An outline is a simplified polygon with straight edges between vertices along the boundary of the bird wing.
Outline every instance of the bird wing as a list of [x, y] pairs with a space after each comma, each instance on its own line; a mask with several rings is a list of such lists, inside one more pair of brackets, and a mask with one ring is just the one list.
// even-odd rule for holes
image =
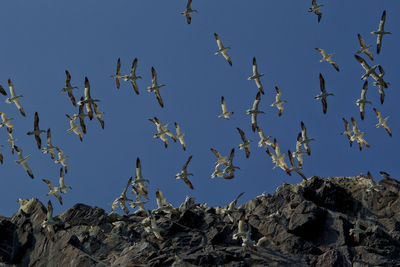
[[188, 0], [186, 8], [189, 9], [191, 9], [191, 6], [192, 0]]
[[67, 88], [71, 86], [70, 85], [71, 76], [68, 70], [65, 70], [66, 78], [66, 86]]
[[192, 158], [192, 154], [191, 157], [190, 155], [183, 167], [182, 170], [185, 170], [187, 167]]
[[363, 87], [363, 88], [361, 92], [361, 99], [364, 100], [366, 99], [366, 95], [368, 87], [368, 81], [365, 81]]
[[217, 42], [218, 48], [221, 49], [223, 48], [223, 45], [221, 40], [219, 36], [217, 35], [219, 34], [214, 33], [214, 36]]
[[373, 109], [376, 114], [379, 121], [380, 123], [383, 119], [380, 112], [375, 108], [373, 108]]
[[358, 32], [358, 36], [357, 34], [359, 40], [360, 46], [363, 48], [367, 47], [366, 46], [364, 40], [360, 34]]
[[288, 150], [288, 155], [290, 163], [292, 167], [295, 167], [295, 164], [294, 159], [290, 150]]
[[258, 110], [258, 106], [261, 99], [261, 95], [259, 91], [256, 96], [256, 98], [253, 103], [252, 109], [254, 110]]
[[326, 98], [322, 98], [321, 101], [322, 101], [323, 113], [326, 114], [327, 110], [327, 102]]
[[299, 133], [297, 138], [296, 145], [296, 152], [301, 152], [301, 145], [302, 137], [301, 133]]
[[275, 97], [275, 101], [277, 102], [280, 101], [281, 95], [281, 93], [278, 87], [276, 86], [275, 85], [275, 89], [277, 93]]
[[322, 91], [323, 93], [326, 92], [325, 86], [325, 82], [323, 77], [321, 73], [319, 74], [320, 84], [321, 93]]
[[141, 159], [137, 158], [136, 163], [136, 172], [135, 179], [140, 179], [142, 178], [141, 169], [141, 165], [140, 160]]
[[380, 21], [378, 30], [381, 31], [385, 30], [384, 29], [384, 25], [386, 20], [386, 10], [384, 10], [382, 14], [381, 19]]
[[223, 113], [227, 113], [227, 110], [226, 103], [223, 95], [221, 98], [221, 104]]
[[159, 92], [159, 90], [155, 90], [155, 94], [159, 104], [163, 109], [164, 105], [163, 101]]
[[51, 202], [49, 199], [48, 203], [48, 207], [47, 214], [46, 218], [47, 216], [47, 220], [51, 220], [53, 216], [53, 207]]
[[74, 96], [72, 92], [70, 91], [67, 92], [67, 93], [73, 105], [76, 106], [76, 101]]
[[90, 93], [90, 85], [89, 81], [87, 77], [85, 77], [85, 88], [84, 93], [85, 99], [87, 99], [91, 98]]
[[139, 95], [139, 90], [135, 80], [131, 80], [131, 84], [136, 94]]
[[15, 97], [15, 93], [13, 84], [11, 80], [12, 79], [8, 79], [8, 83], [11, 96], [11, 97]]
[[241, 129], [237, 127], [237, 129], [240, 135], [243, 142], [246, 142], [246, 138], [245, 134]]
[[34, 119], [34, 130], [39, 130], [39, 119], [38, 114], [39, 113], [35, 112]]
[[0, 93], [5, 96], [7, 95], [7, 94], [3, 87], [0, 85]]
[[20, 111], [21, 115], [25, 117], [26, 116], [22, 106], [19, 101], [18, 99], [15, 99], [13, 100], [15, 104], [19, 111]]
[[253, 57], [253, 75], [257, 75], [258, 74], [258, 70], [257, 66], [256, 59], [257, 58]]
[[210, 149], [218, 159], [222, 159], [223, 158], [221, 154], [213, 148], [210, 148]]
[[[121, 74], [120, 69], [121, 65], [120, 58], [118, 58], [117, 64], [116, 75], [119, 75]], [[119, 90], [120, 87], [120, 78], [117, 76], [116, 79], [116, 85]]]
[[42, 179], [42, 181], [46, 183], [51, 191], [52, 190], [53, 190], [54, 187], [53, 187], [51, 182], [50, 181], [46, 179]]
[[302, 133], [301, 131], [302, 137], [303, 140], [307, 139], [306, 128], [306, 127], [303, 121], [301, 121], [301, 125]]
[[332, 66], [339, 72], [340, 71], [338, 66], [336, 62], [333, 60], [329, 58], [329, 59], [326, 60], [330, 63], [331, 63]]
[[230, 57], [227, 53], [225, 49], [222, 53], [222, 54], [224, 57], [228, 62], [232, 67], [232, 61]]
[[324, 49], [319, 48], [315, 48], [316, 50], [320, 52], [324, 59], [327, 55]]
[[361, 64], [363, 68], [367, 71], [371, 68], [370, 67], [365, 60], [361, 57], [357, 55], [354, 55], [357, 61]]
[[355, 133], [359, 132], [359, 130], [357, 126], [357, 124], [354, 118], [352, 117], [351, 116], [351, 120], [353, 127], [353, 132]]
[[130, 74], [132, 75], [130, 76], [135, 76], [135, 75], [137, 64], [138, 59], [136, 58], [135, 58], [132, 63], [131, 70]]
[[153, 66], [151, 70], [152, 72], [152, 85], [153, 87], [157, 86], [157, 75], [155, 70]]
[[40, 148], [41, 150], [41, 139], [39, 135], [35, 135], [35, 139], [39, 150]]

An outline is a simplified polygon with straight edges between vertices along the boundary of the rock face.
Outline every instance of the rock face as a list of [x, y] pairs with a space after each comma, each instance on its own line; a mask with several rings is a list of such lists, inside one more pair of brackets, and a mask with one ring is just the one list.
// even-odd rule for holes
[[[126, 216], [110, 214], [99, 208], [78, 204], [55, 217], [60, 223], [55, 228], [55, 242], [50, 241], [48, 233], [40, 225], [46, 217], [46, 207], [36, 199], [32, 200], [10, 218], [0, 217], [0, 266], [400, 266], [400, 206], [399, 197], [400, 183], [393, 179], [386, 179], [376, 183], [362, 176], [327, 178], [313, 177], [296, 185], [285, 184], [279, 187], [273, 195], [260, 196], [236, 208], [215, 208], [190, 202], [167, 213], [165, 211], [153, 212], [153, 220], [160, 229], [161, 238], [157, 238], [155, 234], [148, 230], [150, 218], [138, 213]], [[238, 232], [238, 219], [245, 221], [251, 239], [256, 242], [251, 246], [242, 246], [241, 238], [233, 239], [234, 234]], [[350, 230], [356, 233], [351, 235]]]

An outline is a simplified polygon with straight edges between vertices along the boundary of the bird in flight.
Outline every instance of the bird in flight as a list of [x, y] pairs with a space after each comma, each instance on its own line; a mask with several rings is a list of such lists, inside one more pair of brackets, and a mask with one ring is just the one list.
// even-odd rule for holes
[[336, 62], [333, 59], [332, 61], [332, 56], [335, 54], [331, 53], [333, 54], [327, 54], [324, 49], [319, 48], [315, 48], [316, 50], [320, 52], [323, 57], [320, 61], [321, 62], [326, 61], [330, 63], [338, 72], [340, 71], [338, 66]]
[[375, 108], [373, 108], [373, 109], [377, 116], [378, 120], [378, 124], [376, 124], [376, 128], [379, 128], [381, 126], [386, 130], [390, 137], [392, 137], [392, 133], [390, 129], [387, 125], [386, 123], [389, 117], [383, 118], [380, 112]]
[[15, 92], [13, 84], [11, 80], [12, 79], [8, 79], [9, 90], [10, 90], [11, 97], [10, 97], [6, 99], [6, 103], [10, 104], [11, 102], [15, 102], [14, 103], [20, 112], [22, 116], [26, 116], [22, 106], [19, 101], [18, 98], [23, 97], [23, 95], [16, 95]]
[[136, 80], [142, 78], [141, 76], [136, 76], [136, 71], [138, 59], [136, 58], [135, 58], [132, 63], [132, 65], [130, 75], [123, 75], [122, 78], [126, 81], [130, 80], [131, 82], [131, 84], [136, 94], [139, 95], [139, 90], [137, 85]]
[[72, 92], [73, 90], [74, 89], [79, 87], [75, 86], [72, 86], [70, 82], [71, 78], [71, 76], [68, 70], [65, 70], [66, 78], [66, 87], [62, 89], [61, 88], [61, 92], [67, 92], [68, 95], [70, 99], [72, 104], [75, 106], [76, 106], [76, 101], [74, 96]]
[[249, 77], [248, 76], [248, 80], [255, 80], [257, 87], [262, 94], [264, 94], [263, 86], [262, 85], [260, 79], [264, 74], [264, 73], [259, 74], [258, 69], [256, 59], [257, 58], [253, 57], [253, 75]]
[[319, 95], [315, 96], [315, 99], [321, 99], [322, 102], [323, 112], [325, 115], [327, 111], [327, 103], [326, 99], [328, 96], [332, 96], [335, 94], [331, 93], [328, 93], [326, 92], [325, 83], [324, 79], [321, 73], [319, 74], [320, 84], [320, 88], [321, 92]]
[[39, 119], [38, 114], [39, 113], [35, 112], [34, 119], [34, 130], [32, 131], [27, 132], [27, 135], [34, 135], [36, 140], [38, 149], [40, 150], [41, 148], [41, 140], [40, 135], [41, 133], [45, 133], [46, 131], [40, 129], [39, 126]]
[[159, 92], [159, 89], [164, 86], [166, 85], [162, 84], [158, 84], [157, 81], [157, 74], [154, 68], [153, 66], [151, 70], [152, 72], [152, 86], [147, 88], [147, 91], [150, 92], [154, 92], [159, 104], [163, 109], [164, 105], [163, 101]]
[[322, 14], [320, 10], [319, 10], [323, 5], [324, 4], [320, 4], [318, 5], [316, 1], [317, 0], [312, 0], [312, 6], [313, 7], [309, 8], [308, 12], [314, 12], [318, 17], [318, 23], [319, 23], [322, 17]]
[[360, 108], [360, 115], [362, 120], [364, 120], [365, 114], [365, 104], [372, 104], [372, 102], [367, 100], [366, 99], [366, 95], [368, 87], [368, 81], [365, 81], [363, 87], [362, 91], [361, 92], [361, 98], [356, 100], [356, 106], [357, 104]]
[[248, 109], [245, 113], [251, 115], [251, 118], [252, 130], [254, 133], [257, 127], [257, 116], [259, 113], [263, 113], [265, 112], [258, 109], [259, 103], [261, 99], [261, 95], [259, 91], [256, 96], [256, 98], [253, 103], [252, 109]]
[[384, 10], [382, 14], [378, 29], [377, 31], [372, 31], [371, 34], [376, 34], [377, 36], [377, 54], [379, 54], [382, 46], [382, 41], [383, 35], [387, 34], [391, 34], [391, 32], [388, 32], [384, 30], [384, 26], [386, 19], [386, 10]]
[[350, 129], [348, 121], [344, 118], [342, 118], [344, 122], [345, 126], [345, 131], [340, 134], [345, 135], [348, 137], [348, 138], [350, 145], [351, 148], [353, 141], [351, 137], [352, 130]]
[[246, 158], [249, 158], [250, 154], [249, 146], [251, 141], [246, 138], [245, 133], [241, 129], [237, 127], [237, 129], [240, 135], [243, 142], [243, 143], [239, 145], [239, 149], [243, 149], [245, 150]]
[[193, 13], [197, 13], [198, 11], [191, 8], [191, 6], [192, 0], [188, 0], [186, 7], [186, 10], [180, 13], [184, 16], [186, 16], [187, 24], [191, 24], [191, 14]]
[[233, 114], [235, 113], [231, 111], [227, 111], [229, 110], [227, 109], [225, 99], [223, 95], [221, 98], [221, 100], [222, 114], [221, 114], [217, 117], [223, 117], [228, 120], [230, 119], [229, 115], [232, 114]]
[[46, 138], [47, 147], [46, 147], [42, 149], [42, 153], [45, 154], [49, 152], [51, 156], [51, 159], [53, 159], [55, 158], [55, 154], [54, 149], [60, 149], [57, 147], [52, 145], [51, 136], [51, 132], [50, 127], [47, 131], [47, 140]]
[[193, 176], [193, 173], [188, 173], [187, 171], [187, 167], [192, 158], [192, 154], [187, 160], [183, 167], [182, 166], [182, 171], [179, 173], [175, 175], [176, 179], [181, 179], [187, 184], [189, 188], [193, 190], [194, 188], [192, 184], [188, 178], [188, 176]]
[[281, 94], [282, 94], [278, 87], [275, 86], [276, 93], [277, 93], [275, 97], [275, 102], [270, 105], [272, 106], [276, 106], [278, 108], [279, 112], [279, 114], [277, 115], [281, 116], [284, 110], [283, 103], [288, 102], [285, 100], [281, 100]]
[[232, 66], [232, 62], [230, 57], [227, 53], [227, 50], [232, 48], [228, 47], [224, 47], [220, 38], [218, 35], [219, 34], [214, 33], [214, 36], [217, 41], [218, 48], [219, 48], [217, 52], [214, 54], [216, 55], [220, 53], [221, 53], [231, 66]]
[[26, 171], [33, 180], [34, 176], [31, 169], [30, 168], [27, 163], [27, 159], [31, 156], [30, 155], [23, 157], [22, 153], [23, 153], [22, 149], [17, 146], [14, 146], [14, 147], [18, 154], [18, 160], [15, 161], [16, 163], [21, 165]]
[[382, 83], [384, 88], [388, 88], [387, 82], [383, 81], [382, 77], [379, 77], [375, 70], [379, 67], [379, 65], [375, 65], [372, 67], [369, 66], [365, 60], [361, 57], [357, 55], [354, 55], [356, 59], [361, 65], [364, 69], [366, 71], [364, 75], [361, 76], [362, 81], [363, 80], [367, 79], [368, 76], [370, 76], [378, 82], [380, 82]]
[[359, 44], [360, 42], [361, 49], [356, 52], [358, 54], [365, 53], [372, 61], [374, 60], [373, 55], [369, 50], [369, 48], [373, 45], [369, 45], [367, 46], [364, 41], [363, 37], [359, 34], [358, 33]]

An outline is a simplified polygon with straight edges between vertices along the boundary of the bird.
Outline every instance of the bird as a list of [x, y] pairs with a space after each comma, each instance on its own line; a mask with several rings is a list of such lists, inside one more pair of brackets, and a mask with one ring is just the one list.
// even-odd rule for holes
[[[82, 104], [79, 105], [78, 114], [73, 114], [72, 118], [79, 118], [80, 124], [83, 134], [87, 134], [86, 127], [84, 119], [86, 117], [88, 117], [88, 114], [84, 112], [84, 105]], [[84, 100], [83, 95], [80, 100], [80, 104]], [[97, 108], [97, 105], [96, 106]]]
[[70, 121], [70, 128], [65, 131], [68, 132], [72, 132], [79, 136], [81, 143], [83, 140], [83, 135], [81, 131], [79, 129], [80, 125], [79, 124], [75, 124], [76, 117], [71, 117], [70, 115], [66, 114], [65, 114]]
[[229, 115], [234, 114], [234, 112], [230, 111], [227, 110], [226, 104], [224, 96], [221, 96], [221, 100], [222, 114], [221, 114], [217, 117], [223, 117], [228, 120], [230, 119]]
[[373, 109], [377, 116], [378, 120], [378, 124], [376, 124], [376, 128], [379, 128], [381, 126], [386, 130], [390, 137], [392, 137], [392, 133], [390, 129], [387, 125], [386, 123], [389, 117], [389, 116], [383, 119], [383, 118], [380, 112], [375, 108], [373, 108]]
[[68, 70], [65, 70], [66, 78], [66, 87], [62, 89], [61, 88], [61, 92], [67, 92], [68, 95], [70, 99], [72, 104], [75, 106], [76, 106], [76, 101], [74, 96], [72, 92], [74, 91], [72, 90], [79, 87], [75, 86], [71, 86], [70, 79], [71, 81], [71, 76]]
[[357, 142], [359, 145], [360, 152], [362, 149], [362, 147], [363, 143], [366, 147], [370, 147], [370, 146], [363, 137], [365, 133], [366, 132], [362, 132], [358, 129], [357, 124], [354, 118], [352, 116], [351, 119], [353, 127], [353, 136], [351, 136], [351, 141], [357, 141]]
[[369, 50], [369, 48], [373, 45], [368, 45], [368, 46], [366, 45], [362, 36], [358, 33], [358, 37], [361, 48], [361, 49], [356, 52], [358, 54], [365, 53], [372, 61], [374, 60], [373, 55]]
[[14, 126], [11, 122], [12, 119], [13, 121], [13, 118], [7, 118], [5, 113], [4, 112], [0, 112], [2, 120], [2, 123], [0, 124], [0, 128], [4, 126], [7, 126], [11, 131], [12, 132], [14, 128]]
[[183, 167], [181, 172], [176, 174], [176, 179], [181, 179], [187, 184], [189, 188], [193, 190], [194, 188], [191, 182], [188, 178], [188, 176], [193, 176], [193, 173], [188, 173], [187, 171], [187, 167], [192, 158], [192, 154], [187, 160]]
[[294, 163], [294, 159], [290, 150], [288, 150], [288, 155], [290, 163], [292, 167], [292, 168], [289, 169], [289, 172], [295, 171], [298, 174], [305, 180], [307, 180], [307, 179], [304, 174], [300, 171], [303, 168], [301, 167], [296, 166], [295, 161]]
[[51, 202], [49, 199], [48, 204], [47, 212], [46, 217], [46, 218], [42, 223], [42, 228], [46, 228], [48, 232], [50, 240], [53, 242], [54, 242], [55, 238], [54, 239], [55, 234], [54, 225], [56, 225], [57, 224], [53, 217], [53, 207]]
[[132, 177], [130, 177], [127, 184], [119, 197], [115, 199], [113, 203], [112, 204], [112, 211], [113, 213], [118, 206], [118, 203], [125, 214], [129, 214], [129, 210], [126, 206], [125, 202], [130, 201], [128, 202], [133, 202], [133, 200], [128, 198], [127, 199], [126, 193], [132, 181]]
[[147, 88], [147, 91], [150, 92], [154, 92], [159, 104], [163, 109], [164, 105], [163, 101], [159, 92], [159, 89], [164, 86], [166, 85], [162, 84], [158, 84], [157, 81], [157, 74], [154, 68], [153, 66], [151, 70], [152, 72], [152, 86]]
[[83, 102], [82, 100], [78, 102], [78, 106], [79, 105], [85, 104], [87, 113], [88, 113], [89, 119], [92, 120], [93, 118], [93, 113], [92, 104], [96, 102], [100, 102], [100, 100], [92, 98], [90, 92], [90, 85], [89, 81], [87, 77], [85, 77], [85, 85], [84, 98]]
[[195, 13], [195, 12], [197, 13], [198, 11], [191, 8], [191, 6], [192, 0], [188, 0], [186, 7], [186, 10], [182, 12], [181, 11], [181, 15], [186, 16], [187, 24], [191, 24], [191, 13]]
[[169, 203], [167, 203], [166, 199], [163, 195], [163, 194], [160, 189], [157, 189], [156, 192], [156, 202], [158, 207], [155, 211], [154, 209], [153, 212], [162, 211], [166, 212], [170, 212], [173, 211], [173, 208], [171, 204]]
[[348, 137], [348, 138], [350, 145], [351, 148], [352, 146], [353, 141], [351, 137], [352, 130], [350, 129], [348, 121], [344, 118], [342, 118], [344, 122], [345, 126], [345, 131], [340, 134], [345, 135]]
[[[284, 170], [290, 175], [291, 175], [289, 169], [285, 160], [286, 153], [281, 154], [280, 149], [277, 141], [274, 137], [274, 150], [276, 155], [275, 156], [273, 160], [280, 168]], [[277, 167], [276, 165], [274, 168]]]
[[302, 135], [300, 132], [297, 137], [296, 146], [296, 151], [291, 155], [294, 157], [296, 157], [300, 167], [301, 166], [303, 165], [303, 160], [302, 155], [304, 154], [308, 154], [308, 152], [306, 151], [302, 151]]
[[134, 181], [132, 182], [133, 186], [136, 186], [132, 192], [136, 191], [136, 194], [139, 194], [147, 199], [149, 199], [148, 196], [147, 185], [146, 187], [145, 182], [149, 183], [149, 180], [143, 178], [141, 169], [141, 165], [139, 157], [137, 157], [136, 164], [136, 169]]
[[357, 104], [360, 108], [360, 115], [362, 120], [364, 120], [365, 114], [365, 104], [372, 104], [372, 102], [366, 100], [366, 95], [368, 87], [368, 81], [365, 81], [363, 87], [361, 94], [361, 98], [356, 100], [356, 106]]
[[260, 78], [265, 74], [263, 73], [258, 73], [258, 69], [256, 59], [257, 58], [253, 57], [253, 75], [249, 77], [248, 76], [248, 80], [255, 80], [257, 86], [259, 90], [263, 95], [264, 93], [263, 87], [260, 80]]
[[349, 230], [349, 234], [354, 236], [354, 239], [356, 243], [359, 243], [359, 234], [364, 233], [364, 230], [361, 229], [360, 224], [360, 212], [358, 212], [358, 213], [354, 228], [353, 228]]
[[216, 163], [215, 162], [216, 166], [218, 166], [224, 164], [228, 164], [228, 156], [222, 156], [218, 151], [213, 148], [210, 148], [210, 149], [217, 158], [218, 159]]
[[335, 54], [331, 53], [333, 54], [326, 54], [325, 50], [324, 50], [320, 48], [315, 48], [316, 50], [320, 52], [323, 57], [320, 61], [321, 62], [326, 61], [330, 63], [338, 72], [340, 71], [338, 66], [336, 62], [333, 59], [332, 61], [332, 56]]
[[261, 146], [262, 148], [263, 144], [266, 149], [268, 145], [272, 147], [272, 149], [274, 145], [272, 141], [270, 141], [271, 136], [265, 137], [263, 130], [259, 127], [257, 127], [257, 131], [260, 138], [260, 142], [259, 140], [258, 145], [260, 148]]
[[383, 68], [379, 64], [378, 69], [380, 73], [378, 76], [380, 79], [377, 81], [373, 82], [374, 87], [375, 86], [378, 86], [378, 88], [380, 96], [380, 101], [382, 105], [384, 102], [385, 94], [384, 90], [384, 86], [387, 85], [387, 86], [391, 83], [383, 81], [383, 77], [385, 74], [385, 72]]
[[51, 156], [51, 159], [54, 159], [55, 157], [54, 149], [60, 149], [56, 146], [54, 146], [52, 145], [51, 136], [51, 132], [50, 127], [47, 131], [47, 140], [46, 138], [47, 147], [46, 147], [42, 149], [42, 153], [45, 154], [49, 152]]
[[22, 116], [26, 116], [22, 106], [19, 101], [18, 98], [23, 97], [23, 95], [16, 95], [15, 92], [13, 84], [11, 80], [12, 79], [8, 79], [9, 90], [10, 90], [11, 97], [6, 99], [6, 103], [10, 104], [11, 102], [15, 102], [14, 103], [20, 112]]
[[58, 159], [54, 161], [56, 162], [54, 163], [60, 163], [64, 168], [66, 174], [68, 171], [68, 165], [66, 161], [66, 159], [69, 157], [63, 154], [65, 153], [60, 149], [56, 149], [58, 150]]
[[319, 95], [315, 96], [315, 99], [321, 99], [322, 102], [323, 112], [325, 115], [327, 111], [327, 103], [326, 99], [328, 96], [332, 96], [335, 94], [331, 93], [327, 93], [325, 87], [325, 82], [323, 77], [321, 73], [319, 75], [320, 82], [320, 86], [321, 92]]
[[176, 129], [176, 136], [175, 138], [180, 141], [181, 144], [184, 151], [186, 151], [186, 144], [183, 138], [184, 137], [186, 133], [182, 133], [179, 125], [175, 122], [174, 124]]
[[27, 159], [31, 156], [30, 155], [23, 157], [22, 153], [23, 153], [22, 149], [17, 146], [14, 145], [14, 147], [18, 154], [18, 160], [14, 161], [18, 164], [22, 165], [22, 166], [26, 171], [29, 176], [33, 179], [34, 179], [34, 176], [31, 169], [30, 168], [27, 163]]
[[246, 138], [245, 133], [241, 129], [237, 127], [236, 129], [237, 129], [240, 135], [243, 142], [243, 143], [239, 145], [239, 149], [243, 149], [245, 150], [246, 158], [249, 158], [250, 154], [249, 146], [251, 141]]
[[[138, 207], [140, 212], [146, 214], [146, 210], [144, 206], [146, 204], [150, 201], [146, 200], [142, 200], [141, 198], [141, 195], [138, 193], [136, 193], [135, 199], [137, 200], [134, 202], [130, 202], [130, 206], [131, 208], [135, 208]], [[132, 186], [132, 192], [137, 192], [136, 187], [134, 186]]]
[[5, 97], [7, 94], [4, 88], [2, 88], [4, 87], [0, 85], [0, 94], [4, 95]]
[[116, 86], [118, 90], [120, 87], [120, 79], [124, 76], [122, 75], [121, 74], [121, 70], [120, 72], [121, 64], [120, 59], [119, 57], [117, 61], [117, 66], [116, 73], [115, 75], [111, 75], [111, 77], [116, 79]]
[[40, 151], [41, 148], [41, 140], [40, 135], [41, 133], [45, 133], [46, 131], [40, 129], [39, 126], [39, 119], [38, 114], [39, 113], [35, 112], [34, 119], [34, 130], [32, 131], [27, 132], [27, 135], [34, 135], [36, 140], [37, 146]]
[[232, 62], [230, 57], [227, 53], [227, 50], [232, 48], [228, 47], [224, 47], [220, 38], [217, 33], [214, 33], [214, 36], [217, 42], [218, 48], [219, 48], [217, 52], [215, 52], [215, 55], [218, 55], [220, 53], [222, 54], [229, 64], [231, 66], [232, 66]]
[[357, 55], [354, 55], [356, 59], [361, 65], [364, 69], [366, 71], [364, 75], [362, 75], [361, 79], [364, 80], [369, 76], [370, 76], [377, 81], [380, 81], [386, 89], [389, 86], [383, 80], [381, 77], [379, 77], [375, 70], [380, 65], [375, 65], [372, 67], [369, 66], [365, 60], [361, 57]]
[[319, 23], [322, 17], [322, 14], [320, 10], [319, 12], [319, 8], [323, 6], [323, 4], [317, 5], [317, 4], [316, 0], [312, 0], [312, 6], [313, 7], [309, 8], [308, 12], [314, 12], [318, 17], [318, 23]]
[[284, 103], [288, 101], [284, 100], [281, 100], [281, 94], [282, 94], [278, 87], [276, 86], [275, 85], [275, 89], [277, 93], [275, 97], [275, 102], [270, 105], [272, 106], [276, 106], [278, 108], [279, 112], [279, 114], [277, 115], [281, 116], [283, 112], [284, 109], [283, 104]]
[[67, 189], [72, 189], [72, 187], [70, 186], [66, 186], [64, 182], [64, 175], [63, 168], [60, 168], [59, 186], [58, 188], [59, 190], [62, 194], [66, 194], [67, 193]]
[[309, 146], [309, 142], [315, 140], [314, 138], [308, 138], [306, 132], [306, 127], [302, 120], [301, 122], [301, 126], [302, 132], [301, 131], [302, 136], [302, 140], [301, 142], [306, 150], [307, 150], [307, 154], [310, 155], [311, 153], [310, 147]]
[[158, 133], [153, 136], [153, 138], [160, 138], [164, 143], [165, 148], [167, 148], [168, 144], [168, 140], [166, 136], [166, 135], [170, 136], [173, 141], [176, 142], [176, 139], [172, 132], [171, 132], [167, 129], [168, 123], [163, 126], [160, 120], [156, 117], [153, 118], [148, 120], [152, 122], [156, 125]]
[[285, 168], [285, 165], [280, 163], [277, 159], [277, 156], [271, 152], [268, 148], [266, 148], [266, 152], [271, 158], [273, 163], [275, 163], [275, 166], [272, 168], [274, 169], [278, 167], [279, 167], [284, 170], [290, 175], [292, 175], [288, 171], [289, 169], [288, 168], [286, 165], [287, 168]]
[[54, 195], [59, 201], [60, 205], [63, 205], [63, 201], [61, 195], [58, 193], [59, 189], [58, 187], [53, 187], [52, 183], [48, 180], [46, 179], [42, 179], [42, 181], [46, 183], [48, 186], [50, 190], [48, 194], [47, 192], [47, 196]]
[[265, 112], [258, 109], [259, 103], [261, 99], [261, 95], [259, 91], [256, 96], [256, 98], [253, 103], [252, 109], [248, 109], [245, 113], [251, 115], [252, 130], [254, 133], [257, 127], [257, 116], [259, 113], [263, 113]]
[[391, 34], [391, 32], [388, 32], [384, 30], [384, 26], [386, 19], [386, 10], [384, 10], [382, 14], [378, 29], [377, 31], [372, 31], [371, 34], [376, 34], [377, 36], [377, 54], [379, 54], [382, 46], [382, 41], [383, 35], [387, 34]]
[[230, 154], [230, 155], [226, 164], [226, 166], [223, 170], [224, 173], [228, 173], [228, 175], [224, 175], [223, 178], [226, 179], [230, 179], [234, 178], [234, 172], [236, 169], [240, 169], [238, 166], [234, 166], [233, 164], [233, 160], [235, 151], [233, 147]]
[[103, 130], [104, 128], [104, 121], [102, 117], [100, 116], [105, 113], [103, 112], [99, 112], [98, 107], [96, 103], [93, 103], [94, 114], [95, 116], [98, 120], [99, 121], [102, 128]]
[[16, 140], [17, 142], [17, 139], [15, 138], [13, 138], [12, 133], [12, 129], [8, 128], [7, 127], [7, 132], [9, 139], [7, 141], [10, 143], [11, 147], [11, 153], [14, 154], [14, 150], [15, 146], [14, 144]]
[[139, 90], [137, 85], [136, 80], [142, 78], [140, 75], [136, 76], [136, 71], [138, 59], [136, 58], [135, 58], [132, 63], [132, 65], [130, 75], [123, 75], [124, 82], [125, 81], [131, 80], [131, 84], [136, 94], [139, 95]]

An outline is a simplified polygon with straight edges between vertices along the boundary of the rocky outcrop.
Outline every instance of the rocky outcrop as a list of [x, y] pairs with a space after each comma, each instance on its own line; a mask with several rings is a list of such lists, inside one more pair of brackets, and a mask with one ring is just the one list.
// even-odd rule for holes
[[[46, 207], [34, 198], [10, 218], [0, 217], [0, 266], [400, 266], [400, 206], [399, 197], [400, 183], [393, 179], [385, 179], [377, 183], [363, 176], [327, 178], [313, 177], [296, 185], [285, 184], [279, 187], [273, 195], [262, 195], [236, 208], [215, 208], [189, 202], [167, 213], [165, 211], [153, 212], [153, 220], [160, 229], [160, 238], [148, 230], [149, 220], [144, 214], [136, 213], [126, 216], [115, 214], [108, 214], [100, 208], [78, 204], [56, 217], [59, 223], [55, 227], [55, 242], [51, 241], [47, 232], [40, 226], [46, 217]], [[244, 220], [254, 245], [244, 247], [241, 239], [232, 237], [238, 232], [238, 224], [239, 220]]]

